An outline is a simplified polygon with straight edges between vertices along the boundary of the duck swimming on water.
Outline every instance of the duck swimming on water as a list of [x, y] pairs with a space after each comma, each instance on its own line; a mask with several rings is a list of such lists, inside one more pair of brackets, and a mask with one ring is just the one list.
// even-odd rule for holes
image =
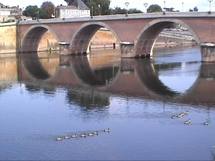
[[88, 136], [94, 136], [96, 134], [92, 133], [88, 133]]
[[98, 135], [98, 131], [94, 131], [93, 133], [94, 135]]
[[64, 139], [70, 139], [72, 137], [70, 136], [64, 136]]
[[108, 132], [109, 133], [110, 132], [110, 128], [106, 129], [104, 129], [104, 132]]
[[187, 120], [183, 123], [186, 125], [191, 125], [192, 123], [193, 122], [189, 119], [190, 120]]
[[62, 141], [65, 140], [61, 137], [58, 137], [57, 136], [56, 141]]
[[81, 136], [79, 137], [84, 137], [84, 138], [88, 136], [84, 133], [79, 135]]

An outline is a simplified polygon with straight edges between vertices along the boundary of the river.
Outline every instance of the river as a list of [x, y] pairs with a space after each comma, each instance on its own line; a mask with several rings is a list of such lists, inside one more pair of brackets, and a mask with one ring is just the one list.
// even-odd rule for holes
[[215, 81], [214, 64], [201, 63], [201, 56], [199, 48], [180, 49], [156, 52], [152, 60], [139, 60], [127, 59], [121, 60], [116, 51], [99, 51], [86, 57], [62, 57], [47, 55], [40, 59], [36, 56], [21, 56], [16, 59], [0, 59], [0, 68], [0, 160], [215, 160]]

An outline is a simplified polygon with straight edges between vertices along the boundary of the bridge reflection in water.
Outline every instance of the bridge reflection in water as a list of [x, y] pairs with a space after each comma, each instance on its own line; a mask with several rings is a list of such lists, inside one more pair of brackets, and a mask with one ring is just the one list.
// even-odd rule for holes
[[[64, 87], [68, 90], [67, 99], [69, 103], [74, 102], [74, 101], [87, 107], [100, 106], [108, 106], [109, 102], [109, 95], [113, 94], [132, 97], [137, 97], [161, 101], [166, 101], [186, 104], [203, 105], [215, 105], [215, 75], [214, 70], [215, 64], [208, 64], [197, 62], [186, 62], [188, 63], [175, 62], [163, 64], [156, 64], [150, 60], [146, 60], [120, 59], [116, 56], [112, 58], [105, 59], [104, 64], [101, 63], [98, 65], [99, 60], [94, 60], [93, 56], [90, 58], [79, 56], [74, 57], [66, 56], [57, 57], [45, 59], [38, 59], [38, 55], [20, 55], [18, 62], [18, 80], [21, 82], [26, 84], [27, 88], [32, 91], [43, 90], [49, 93], [54, 93], [56, 88], [60, 87]], [[169, 70], [174, 72], [174, 69], [179, 69], [184, 68], [184, 65], [194, 65], [196, 72], [196, 80], [193, 81], [189, 88], [182, 92], [169, 88], [160, 78], [159, 73], [164, 73]], [[174, 84], [175, 86], [183, 86], [179, 84]]]

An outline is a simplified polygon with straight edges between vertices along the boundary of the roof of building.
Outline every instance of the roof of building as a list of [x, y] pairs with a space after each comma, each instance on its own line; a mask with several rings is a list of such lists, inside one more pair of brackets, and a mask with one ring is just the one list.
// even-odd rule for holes
[[79, 9], [84, 10], [89, 10], [89, 9], [85, 3], [81, 0], [77, 0], [77, 4]]

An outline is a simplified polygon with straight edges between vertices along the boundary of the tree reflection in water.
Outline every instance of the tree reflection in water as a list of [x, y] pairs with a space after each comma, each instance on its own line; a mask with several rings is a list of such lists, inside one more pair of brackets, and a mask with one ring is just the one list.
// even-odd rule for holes
[[109, 96], [106, 94], [97, 92], [92, 89], [88, 89], [90, 90], [69, 90], [67, 93], [67, 100], [69, 104], [75, 104], [79, 106], [84, 110], [90, 110], [92, 109], [97, 110], [101, 110], [107, 108], [110, 104]]

